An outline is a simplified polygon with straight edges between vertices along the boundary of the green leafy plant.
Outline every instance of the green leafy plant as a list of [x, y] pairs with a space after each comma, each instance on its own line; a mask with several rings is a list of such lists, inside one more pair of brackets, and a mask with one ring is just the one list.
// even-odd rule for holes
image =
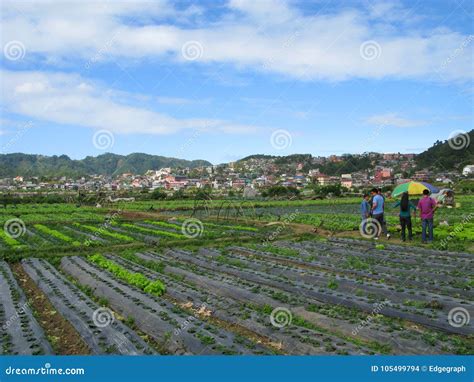
[[166, 291], [165, 285], [159, 280], [152, 281], [147, 278], [143, 275], [139, 273], [134, 273], [127, 270], [121, 266], [109, 260], [100, 254], [96, 254], [88, 257], [89, 260], [101, 268], [106, 270], [113, 274], [118, 278], [132, 285], [137, 287], [147, 293], [155, 295], [160, 296]]

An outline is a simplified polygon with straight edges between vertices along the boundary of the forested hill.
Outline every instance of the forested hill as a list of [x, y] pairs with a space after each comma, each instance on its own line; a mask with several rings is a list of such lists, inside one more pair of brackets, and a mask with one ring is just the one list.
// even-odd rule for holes
[[448, 141], [436, 141], [432, 147], [420, 154], [416, 156], [417, 167], [421, 169], [430, 168], [440, 170], [461, 170], [465, 165], [474, 164], [474, 129], [467, 133], [460, 134]]
[[154, 169], [159, 169], [163, 167], [188, 167], [192, 168], [211, 165], [209, 161], [199, 160], [190, 161], [181, 159], [138, 153], [131, 154], [126, 156], [108, 153], [95, 157], [89, 156], [80, 160], [74, 160], [65, 155], [57, 156], [52, 156], [34, 155], [18, 153], [0, 155], [0, 177], [29, 176], [48, 177], [69, 176], [74, 177], [93, 174], [114, 175], [130, 172], [137, 174], [144, 174], [147, 170]]

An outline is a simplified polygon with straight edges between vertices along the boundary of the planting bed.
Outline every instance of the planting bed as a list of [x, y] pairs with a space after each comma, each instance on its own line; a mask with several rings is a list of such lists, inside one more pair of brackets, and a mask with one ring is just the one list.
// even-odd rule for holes
[[[344, 306], [350, 308], [356, 308], [368, 312], [372, 312], [374, 303], [383, 303], [380, 313], [388, 316], [404, 318], [417, 323], [455, 333], [468, 334], [469, 328], [456, 328], [447, 323], [447, 312], [453, 308], [462, 305], [468, 306], [468, 302], [453, 298], [425, 293], [424, 296], [416, 294], [412, 295], [394, 291], [382, 284], [371, 284], [356, 280], [352, 280], [347, 277], [333, 277], [325, 275], [311, 275], [307, 269], [303, 276], [301, 271], [287, 271], [276, 265], [268, 267], [267, 265], [240, 259], [239, 261], [248, 268], [231, 265], [213, 260], [211, 256], [203, 256], [199, 254], [191, 254], [180, 251], [174, 251], [170, 256], [185, 261], [201, 268], [216, 272], [222, 272], [247, 281], [272, 287], [286, 292], [292, 295], [300, 294], [311, 300]], [[422, 307], [417, 306], [403, 305], [404, 301], [411, 298], [410, 297], [427, 305]], [[365, 294], [354, 298], [354, 292], [358, 288]], [[428, 309], [431, 302], [438, 304], [435, 309]]]
[[114, 319], [112, 313], [108, 312], [100, 318], [100, 307], [64, 277], [52, 266], [44, 260], [31, 258], [23, 261], [23, 267], [28, 274], [48, 297], [56, 309], [71, 323], [90, 349], [92, 354], [127, 354], [131, 355], [151, 353], [151, 349], [139, 336], [120, 322]]
[[33, 316], [32, 312], [23, 292], [19, 287], [7, 263], [0, 261], [0, 321], [2, 325], [2, 330], [0, 340], [0, 354], [11, 354], [15, 355], [22, 354], [26, 355], [39, 354], [52, 354], [52, 349], [45, 336], [43, 331]]
[[[93, 289], [95, 293], [107, 299], [113, 308], [126, 317], [133, 317], [135, 324], [144, 332], [150, 335], [159, 345], [161, 351], [165, 353], [182, 354], [263, 354], [269, 353], [268, 349], [247, 339], [238, 337], [233, 333], [215, 326], [211, 323], [206, 323], [197, 316], [187, 312], [180, 306], [146, 293], [141, 290], [115, 278], [111, 273], [104, 271], [93, 264], [79, 257], [65, 257], [62, 261], [62, 269], [77, 279], [80, 283]], [[188, 327], [183, 328], [183, 322], [191, 322]]]
[[[231, 328], [237, 332], [244, 331], [249, 337], [254, 338], [277, 351], [282, 351], [292, 354], [321, 354], [328, 353], [327, 342], [333, 342], [337, 345], [330, 352], [349, 353], [357, 354], [370, 353], [369, 349], [349, 343], [337, 338], [326, 335], [316, 330], [294, 326], [285, 330], [281, 330], [272, 326], [269, 319], [269, 313], [257, 307], [282, 306], [279, 302], [272, 298], [256, 294], [242, 287], [219, 281], [178, 268], [165, 265], [161, 268], [159, 273], [125, 259], [114, 256], [107, 256], [127, 268], [143, 274], [152, 279], [158, 278], [166, 282], [167, 292], [164, 297], [180, 303], [183, 306], [189, 306], [193, 307], [206, 306], [220, 325]], [[138, 261], [152, 267], [158, 260], [153, 254], [137, 254]], [[317, 338], [323, 342], [317, 342]]]
[[[165, 275], [173, 276], [193, 285], [199, 290], [238, 301], [255, 311], [263, 311], [267, 314], [263, 322], [268, 322], [273, 307], [287, 307], [294, 316], [293, 324], [278, 333], [294, 339], [294, 329], [299, 326], [334, 336], [330, 343], [347, 343], [360, 345], [357, 350], [348, 346], [343, 350], [351, 354], [359, 352], [393, 352], [397, 354], [422, 354], [466, 351], [465, 343], [459, 343], [457, 336], [445, 334], [429, 329], [439, 326], [446, 327], [446, 332], [457, 332], [457, 328], [447, 327], [441, 322], [418, 313], [415, 309], [410, 315], [401, 308], [382, 305], [380, 311], [377, 304], [357, 300], [358, 290], [347, 291], [346, 295], [330, 288], [325, 292], [310, 289], [302, 283], [289, 280], [284, 276], [272, 277], [270, 270], [261, 273], [242, 267], [244, 260], [239, 258], [240, 266], [230, 266], [219, 262], [215, 264], [209, 257], [219, 257], [215, 251], [202, 250], [193, 254], [183, 251], [167, 251], [163, 254], [140, 253], [136, 255], [143, 261], [161, 265], [161, 279]], [[318, 338], [310, 331], [307, 338], [302, 338], [303, 342]], [[407, 316], [417, 321], [406, 321], [399, 319]], [[330, 354], [334, 346], [322, 350]], [[409, 322], [418, 322], [424, 326], [414, 326]], [[274, 265], [267, 259], [269, 270]], [[464, 332], [472, 333], [471, 328], [467, 327]], [[252, 321], [258, 322], [258, 318], [252, 317]], [[285, 349], [285, 338], [281, 344]], [[392, 319], [387, 313], [393, 314]], [[362, 290], [365, 285], [359, 285]]]

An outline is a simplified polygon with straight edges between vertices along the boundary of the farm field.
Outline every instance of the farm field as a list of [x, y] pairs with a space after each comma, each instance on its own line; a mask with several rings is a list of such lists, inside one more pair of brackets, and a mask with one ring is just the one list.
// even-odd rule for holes
[[[473, 304], [474, 296], [474, 260], [470, 251], [472, 224], [465, 216], [472, 208], [473, 199], [465, 196], [462, 200], [463, 209], [440, 209], [437, 219], [449, 223], [436, 227], [436, 241], [447, 240], [445, 248], [421, 247], [417, 241], [406, 245], [396, 240], [375, 242], [360, 237], [357, 210], [352, 199], [312, 201], [268, 202], [268, 206], [250, 206], [247, 202], [241, 209], [223, 208], [218, 215], [215, 208], [189, 210], [189, 201], [165, 202], [162, 209], [147, 210], [144, 201], [107, 208], [81, 207], [70, 205], [41, 205], [3, 209], [0, 215], [4, 229], [0, 236], [0, 287], [2, 295], [0, 315], [5, 328], [0, 339], [2, 354], [179, 354], [265, 355], [278, 354], [305, 355], [438, 354], [474, 354]], [[397, 236], [396, 217], [388, 216], [388, 222], [393, 233]]]

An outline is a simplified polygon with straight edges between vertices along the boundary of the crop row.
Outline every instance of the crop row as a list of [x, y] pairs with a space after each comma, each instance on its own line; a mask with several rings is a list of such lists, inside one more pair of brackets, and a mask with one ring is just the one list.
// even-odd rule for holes
[[[165, 263], [164, 273], [174, 277], [181, 277], [187, 282], [195, 283], [199, 288], [247, 303], [266, 311], [268, 316], [274, 307], [287, 307], [294, 316], [293, 325], [315, 328], [338, 334], [339, 338], [350, 342], [364, 339], [373, 341], [373, 346], [377, 350], [377, 341], [382, 338], [394, 348], [398, 354], [403, 353], [455, 352], [465, 353], [466, 349], [465, 343], [459, 344], [456, 338], [451, 336], [447, 337], [429, 329], [430, 322], [426, 321], [427, 326], [423, 330], [424, 334], [420, 338], [420, 333], [413, 330], [411, 325], [405, 326], [396, 315], [392, 317], [384, 315], [387, 311], [381, 310], [374, 318], [370, 313], [366, 313], [358, 307], [354, 308], [346, 307], [342, 304], [325, 303], [303, 292], [298, 285], [293, 289], [284, 282], [280, 284], [276, 282], [272, 284], [263, 279], [246, 277], [237, 272], [231, 273], [217, 266], [205, 266], [192, 261], [196, 254], [189, 258], [181, 257], [186, 252], [178, 251], [168, 251], [165, 255], [155, 254], [137, 254], [141, 259], [159, 264], [161, 269]], [[363, 328], [354, 339], [353, 330], [358, 327], [358, 322], [363, 324]], [[383, 346], [379, 345], [378, 351], [386, 352]], [[378, 305], [368, 305], [372, 311]], [[435, 343], [430, 340], [436, 338]], [[428, 348], [425, 341], [429, 341]]]
[[[162, 352], [177, 354], [247, 354], [252, 353], [259, 354], [267, 352], [263, 347], [244, 339], [239, 339], [232, 333], [203, 321], [197, 316], [192, 316], [182, 308], [141, 290], [126, 282], [117, 279], [110, 273], [99, 268], [79, 257], [68, 257], [62, 259], [62, 269], [74, 277], [82, 284], [93, 288], [103, 297], [107, 299], [112, 308], [127, 317], [133, 317], [136, 325], [144, 332], [150, 335], [159, 345]], [[191, 323], [183, 329], [183, 325], [186, 321]]]
[[23, 292], [19, 287], [7, 263], [0, 261], [0, 321], [2, 324], [2, 331], [0, 337], [0, 354], [27, 354], [31, 355], [48, 354], [52, 354], [52, 349], [43, 331], [33, 315], [29, 304]]
[[147, 293], [159, 296], [165, 292], [165, 285], [159, 280], [152, 281], [148, 279], [140, 273], [133, 273], [100, 255], [96, 254], [97, 255], [90, 256], [88, 259], [97, 265], [101, 268], [106, 270], [110, 272], [120, 279], [132, 285], [137, 287]]
[[139, 354], [150, 353], [151, 351], [141, 338], [119, 321], [115, 320], [110, 311], [102, 311], [100, 306], [94, 302], [80, 290], [71, 283], [46, 261], [32, 258], [23, 261], [23, 267], [29, 276], [47, 296], [56, 309], [72, 324], [88, 346], [92, 354]]

